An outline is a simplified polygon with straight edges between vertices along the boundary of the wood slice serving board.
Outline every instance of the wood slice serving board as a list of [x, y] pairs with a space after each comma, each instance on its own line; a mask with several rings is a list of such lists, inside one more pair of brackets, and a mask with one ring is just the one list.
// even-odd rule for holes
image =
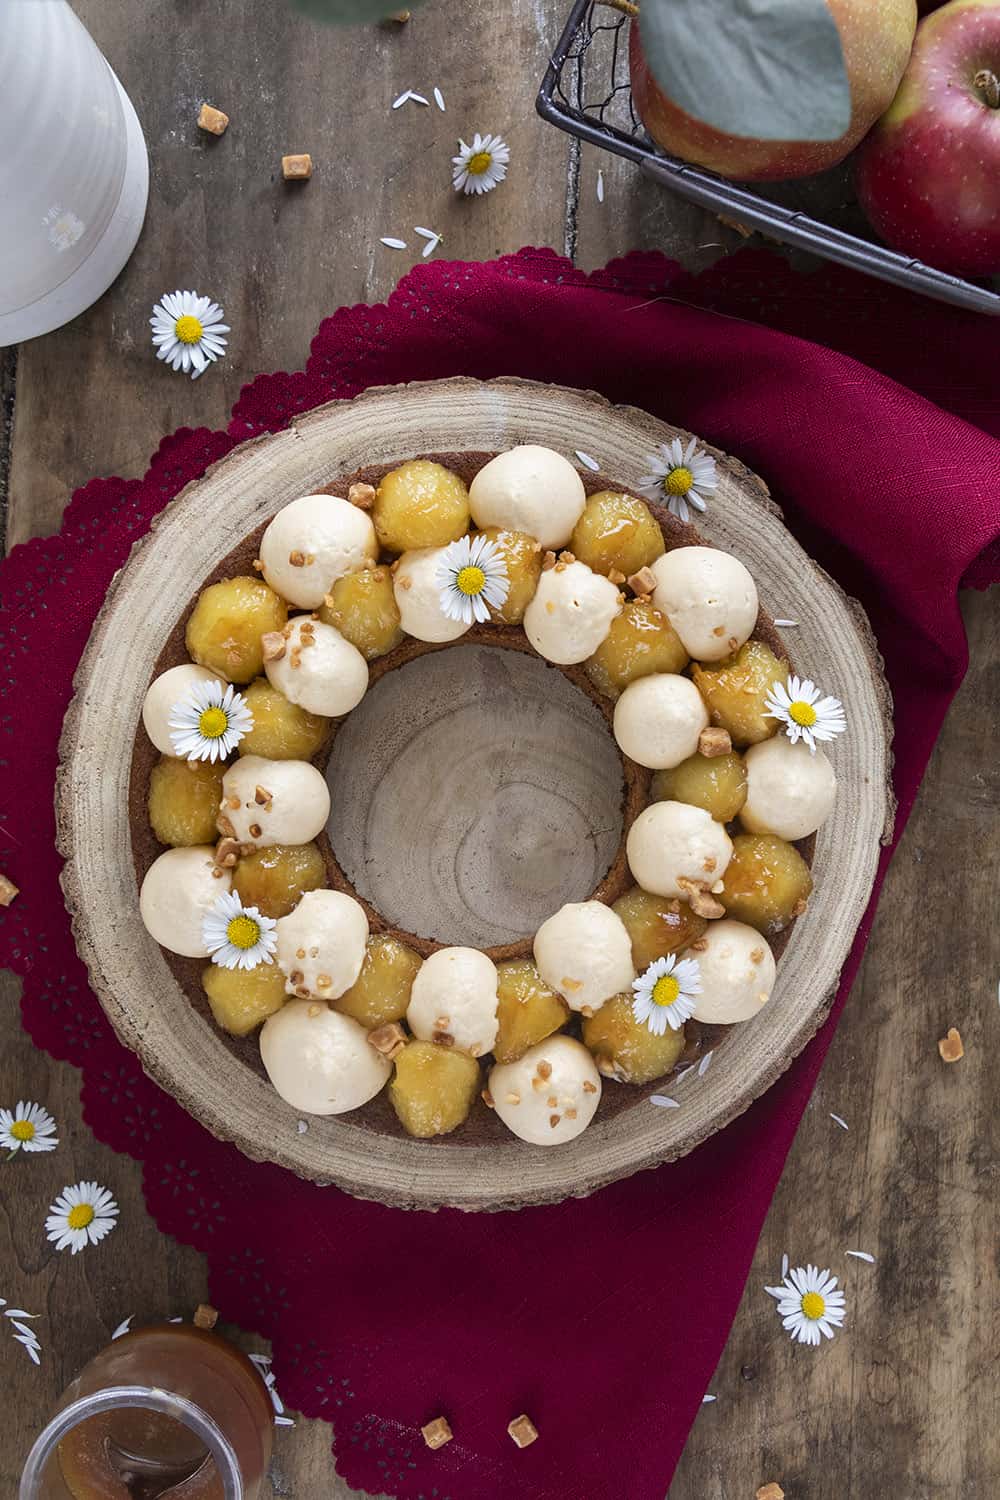
[[[62, 739], [56, 809], [67, 905], [94, 990], [123, 1042], [136, 1052], [148, 1074], [219, 1138], [307, 1178], [395, 1206], [501, 1209], [583, 1195], [608, 1182], [686, 1153], [742, 1112], [776, 1080], [822, 1023], [872, 886], [880, 846], [892, 826], [890, 700], [864, 614], [792, 540], [762, 482], [733, 459], [718, 453], [719, 488], [698, 528], [704, 538], [741, 556], [758, 583], [763, 614], [800, 621], [789, 647], [797, 669], [845, 701], [850, 728], [833, 749], [840, 790], [833, 814], [815, 841], [813, 898], [782, 952], [773, 997], [755, 1020], [731, 1031], [707, 1072], [668, 1085], [678, 1109], [654, 1108], [646, 1090], [605, 1083], [609, 1106], [577, 1141], [552, 1149], [528, 1147], [488, 1115], [485, 1128], [427, 1142], [401, 1136], [383, 1097], [355, 1115], [310, 1120], [308, 1132], [268, 1083], [252, 1041], [234, 1046], [181, 986], [178, 967], [145, 932], [138, 911], [136, 864], [144, 861], [129, 818], [135, 725], [165, 645], [207, 577], [287, 502], [362, 470], [430, 452], [496, 452], [527, 441], [595, 455], [603, 475], [634, 489], [656, 445], [686, 434], [636, 409], [612, 406], [597, 395], [523, 381], [456, 379], [374, 390], [303, 415], [283, 431], [238, 447], [168, 506], [114, 581], [80, 665]], [[328, 834], [356, 889], [396, 924], [423, 934], [430, 948], [444, 941], [501, 949], [566, 900], [586, 898], [620, 845], [623, 770], [601, 715], [568, 679], [521, 652], [489, 649], [482, 634], [462, 649], [422, 654], [381, 678], [336, 735], [328, 769], [335, 799]]]

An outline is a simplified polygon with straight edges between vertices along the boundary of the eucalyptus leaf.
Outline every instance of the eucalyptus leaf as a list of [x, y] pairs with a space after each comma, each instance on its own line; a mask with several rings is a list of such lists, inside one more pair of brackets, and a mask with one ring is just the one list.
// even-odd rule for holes
[[643, 47], [654, 78], [671, 101], [692, 116], [725, 133], [751, 139], [783, 141], [835, 141], [847, 130], [851, 117], [850, 85], [838, 30], [826, 0], [641, 0], [639, 25]]
[[383, 20], [401, 8], [414, 9], [422, 0], [398, 0], [293, 0], [294, 7], [316, 19], [332, 24], [346, 26], [370, 24]]

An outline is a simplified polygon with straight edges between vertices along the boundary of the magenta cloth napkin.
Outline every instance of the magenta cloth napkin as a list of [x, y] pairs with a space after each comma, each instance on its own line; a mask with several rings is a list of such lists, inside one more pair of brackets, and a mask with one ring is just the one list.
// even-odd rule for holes
[[[875, 903], [859, 930], [832, 1018], [785, 1076], [747, 1114], [686, 1159], [610, 1187], [587, 1200], [503, 1215], [400, 1213], [301, 1182], [214, 1140], [153, 1085], [113, 1037], [75, 952], [60, 893], [51, 804], [59, 735], [76, 665], [113, 573], [171, 496], [244, 438], [280, 428], [296, 413], [376, 384], [458, 375], [517, 375], [583, 387], [650, 410], [736, 454], [766, 479], [800, 542], [869, 610], [895, 696], [898, 836], [967, 656], [956, 591], [997, 578], [1000, 510], [1000, 390], [984, 354], [995, 330], [988, 322], [835, 270], [800, 278], [777, 256], [745, 252], [693, 279], [659, 256], [632, 255], [588, 277], [549, 251], [526, 251], [482, 266], [440, 262], [416, 267], [385, 306], [342, 308], [320, 326], [304, 372], [261, 376], [243, 391], [226, 433], [183, 430], [164, 440], [142, 481], [94, 480], [75, 495], [60, 535], [16, 548], [1, 570], [0, 865], [22, 893], [0, 916], [0, 961], [24, 976], [24, 1022], [39, 1045], [81, 1067], [86, 1118], [99, 1138], [143, 1161], [147, 1204], [161, 1228], [207, 1254], [213, 1299], [225, 1316], [274, 1340], [276, 1378], [288, 1405], [334, 1423], [338, 1469], [354, 1486], [419, 1500], [661, 1500], [728, 1333], [763, 1219], [862, 953]], [[419, 1426], [444, 1412], [456, 1439], [436, 1453], [422, 1445]], [[505, 1428], [523, 1410], [537, 1423], [541, 1440], [518, 1452]]]

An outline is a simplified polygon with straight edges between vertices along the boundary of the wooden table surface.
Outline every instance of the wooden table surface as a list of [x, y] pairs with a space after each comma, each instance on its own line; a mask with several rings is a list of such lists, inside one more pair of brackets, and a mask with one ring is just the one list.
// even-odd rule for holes
[[[316, 27], [274, 0], [204, 5], [195, 0], [76, 0], [76, 8], [132, 95], [149, 140], [152, 180], [147, 225], [131, 263], [109, 294], [71, 326], [0, 356], [0, 395], [8, 418], [0, 430], [0, 489], [8, 495], [7, 546], [55, 529], [74, 487], [96, 474], [138, 475], [162, 436], [181, 424], [222, 426], [243, 382], [262, 371], [300, 368], [319, 319], [342, 303], [382, 299], [417, 255], [384, 249], [378, 237], [397, 234], [419, 250], [416, 223], [444, 232], [443, 255], [480, 260], [528, 243], [568, 250], [588, 269], [631, 247], [660, 247], [697, 269], [738, 241], [732, 230], [642, 181], [630, 166], [586, 148], [581, 153], [533, 113], [535, 89], [568, 7], [564, 0], [460, 8], [433, 0], [407, 24], [347, 33]], [[1000, 1492], [1000, 1421], [996, 1313], [1000, 1298], [1000, 1149], [993, 1054], [999, 1033], [996, 891], [1000, 875], [1000, 769], [996, 758], [1000, 640], [995, 599], [971, 595], [963, 601], [971, 648], [971, 670], [952, 710], [886, 885], [866, 960], [778, 1189], [728, 1345], [669, 1492], [670, 1500], [749, 1500], [764, 1481], [780, 1480], [790, 1500], [986, 1500]], [[138, 1164], [97, 1144], [81, 1119], [76, 1072], [35, 1050], [17, 1025], [17, 982], [0, 973], [5, 1040], [0, 1101], [42, 1100], [60, 1121], [59, 1152], [5, 1165], [0, 1176], [2, 1294], [42, 1315], [43, 1364], [36, 1370], [10, 1338], [0, 1339], [0, 1369], [8, 1438], [0, 1454], [1, 1493], [12, 1496], [24, 1454], [66, 1382], [124, 1316], [188, 1315], [207, 1290], [201, 1257], [161, 1236], [144, 1210]], [[194, 384], [153, 361], [147, 319], [153, 301], [178, 285], [212, 293], [233, 327], [228, 358]], [[848, 1328], [818, 1353], [791, 1346], [762, 1287], [778, 1278], [781, 1256], [847, 1265]], [[120, 1227], [105, 1245], [75, 1258], [54, 1253], [40, 1234], [40, 1213], [65, 1183], [87, 1177], [112, 1185], [122, 1209]], [[302, 1421], [279, 1432], [272, 1478], [274, 1496], [330, 1500], [350, 1493], [334, 1475], [325, 1424]], [[457, 135], [498, 130], [513, 149], [509, 183], [479, 202], [451, 194], [449, 160]], [[279, 176], [282, 153], [309, 150], [316, 163], [311, 183], [286, 187]], [[200, 134], [193, 121], [204, 99], [231, 113], [231, 129], [220, 141]], [[967, 1056], [953, 1068], [940, 1063], [935, 1042], [952, 1023], [961, 1027]], [[439, 84], [448, 109], [388, 105], [410, 86], [428, 95]], [[876, 1264], [841, 1259], [848, 1247], [872, 1252]], [[604, 167], [605, 202], [596, 201], [597, 167]]]

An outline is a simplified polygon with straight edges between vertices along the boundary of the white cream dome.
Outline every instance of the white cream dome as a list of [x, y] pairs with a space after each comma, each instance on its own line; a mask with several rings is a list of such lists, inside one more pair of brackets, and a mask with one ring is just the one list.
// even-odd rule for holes
[[413, 980], [406, 1019], [414, 1035], [421, 1040], [434, 1040], [436, 1034], [449, 1035], [457, 1049], [479, 1056], [492, 1050], [498, 1030], [497, 969], [487, 955], [473, 948], [454, 946], [438, 950], [427, 957]]
[[832, 766], [822, 750], [812, 753], [801, 740], [793, 745], [784, 733], [751, 747], [746, 753], [747, 797], [739, 817], [748, 832], [772, 834], [789, 841], [801, 839], [816, 831], [830, 814], [836, 798], [837, 782]]
[[324, 889], [315, 889], [304, 894], [292, 912], [278, 920], [276, 926], [277, 947], [276, 962], [286, 978], [286, 991], [302, 998], [317, 998], [325, 1001], [338, 998], [356, 982], [362, 966], [369, 932], [367, 916], [359, 902], [345, 893]]
[[700, 733], [710, 723], [707, 709], [695, 685], [687, 678], [676, 674], [654, 673], [631, 682], [624, 690], [615, 705], [613, 726], [615, 738], [622, 752], [638, 764], [654, 770], [672, 768], [697, 752]]
[[722, 824], [715, 821], [705, 809], [678, 802], [663, 801], [650, 804], [634, 821], [627, 836], [626, 853], [631, 873], [640, 887], [657, 896], [687, 898], [691, 893], [678, 883], [679, 877], [710, 889], [722, 878], [732, 856], [732, 843]]
[[543, 980], [560, 994], [573, 1010], [596, 1012], [611, 997], [629, 989], [635, 976], [629, 933], [620, 917], [600, 901], [588, 901], [580, 903], [567, 903], [543, 923], [536, 933], [533, 946], [535, 962]]
[[223, 681], [218, 675], [205, 667], [191, 663], [185, 663], [169, 669], [154, 679], [147, 691], [142, 705], [142, 718], [147, 735], [155, 747], [163, 754], [177, 758], [170, 735], [169, 719], [175, 705], [187, 697], [193, 687], [206, 683]]
[[330, 797], [327, 783], [319, 771], [307, 762], [295, 760], [276, 760], [249, 755], [237, 760], [227, 768], [223, 778], [223, 794], [220, 811], [220, 829], [243, 844], [264, 847], [280, 844], [304, 844], [315, 838], [325, 826], [330, 810]]
[[585, 487], [575, 468], [559, 453], [539, 445], [521, 445], [497, 456], [481, 469], [469, 486], [470, 513], [479, 528], [492, 526], [525, 533], [536, 538], [543, 548], [557, 550], [567, 544], [586, 503]]
[[706, 946], [697, 953], [689, 955], [698, 958], [701, 988], [693, 1015], [697, 1020], [712, 1024], [732, 1024], [751, 1019], [767, 1001], [774, 986], [776, 970], [774, 957], [764, 937], [752, 927], [734, 920], [724, 919], [710, 922], [702, 940]]
[[601, 1079], [592, 1056], [584, 1045], [571, 1037], [552, 1036], [531, 1048], [517, 1062], [493, 1066], [489, 1076], [489, 1089], [496, 1113], [514, 1135], [531, 1144], [542, 1146], [561, 1145], [580, 1135], [592, 1121], [601, 1097]]
[[303, 609], [318, 609], [335, 581], [343, 575], [373, 565], [379, 550], [373, 524], [368, 514], [345, 499], [332, 495], [310, 494], [295, 500], [283, 507], [270, 522], [261, 540], [259, 553], [266, 582], [287, 601]]
[[524, 612], [523, 625], [528, 640], [540, 656], [555, 664], [566, 665], [582, 662], [595, 652], [607, 636], [612, 622], [622, 610], [622, 599], [617, 587], [607, 578], [592, 571], [586, 564], [576, 561], [570, 563], [558, 563], [542, 572], [534, 595]]
[[654, 605], [665, 613], [690, 656], [699, 661], [718, 660], [732, 653], [749, 638], [756, 622], [759, 605], [756, 586], [750, 572], [736, 557], [722, 550], [701, 546], [671, 549], [650, 565], [657, 582], [653, 594]]
[[441, 605], [441, 589], [436, 577], [438, 564], [447, 549], [442, 547], [410, 550], [400, 557], [393, 576], [394, 597], [400, 612], [402, 629], [414, 638], [428, 642], [445, 642], [457, 639], [471, 627], [461, 621], [448, 618]]
[[139, 896], [140, 916], [150, 936], [164, 948], [183, 957], [202, 958], [210, 955], [202, 934], [203, 921], [219, 896], [230, 892], [232, 883], [231, 871], [225, 870], [215, 873], [214, 848], [206, 845], [169, 849], [157, 858], [144, 877]]
[[296, 1110], [319, 1116], [337, 1115], [358, 1108], [376, 1095], [388, 1080], [392, 1070], [390, 1062], [368, 1043], [365, 1029], [353, 1019], [309, 1000], [292, 1000], [267, 1019], [260, 1033], [260, 1054], [269, 1078], [279, 1095]]
[[349, 713], [360, 701], [368, 688], [368, 665], [360, 651], [334, 627], [306, 616], [299, 616], [289, 623], [287, 630], [284, 656], [265, 662], [265, 672], [270, 683], [290, 701], [317, 715], [336, 717]]

